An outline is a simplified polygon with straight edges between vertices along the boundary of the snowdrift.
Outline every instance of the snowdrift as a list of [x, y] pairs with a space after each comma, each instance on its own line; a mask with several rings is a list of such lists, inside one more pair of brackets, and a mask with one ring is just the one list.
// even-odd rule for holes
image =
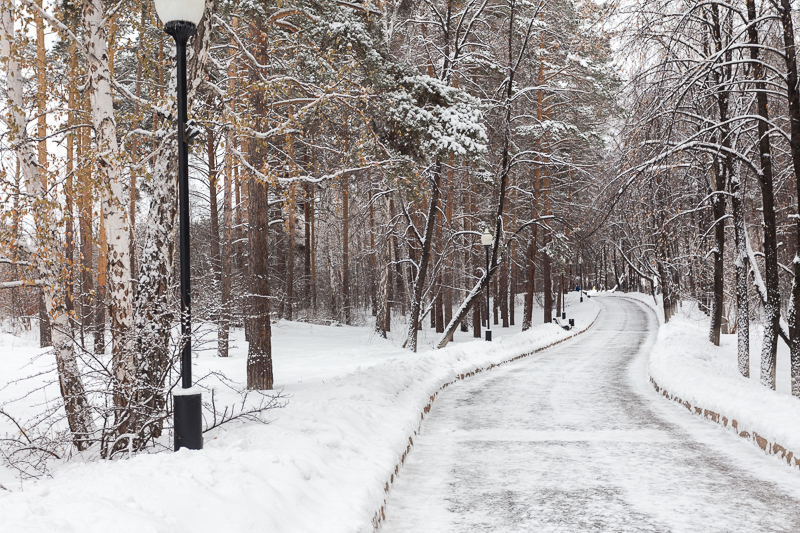
[[[229, 426], [227, 430], [206, 435], [205, 450], [137, 456], [129, 460], [82, 462], [75, 460], [58, 469], [53, 478], [25, 485], [24, 490], [0, 491], [0, 513], [3, 533], [66, 532], [215, 532], [368, 532], [379, 522], [388, 488], [409, 450], [422, 419], [439, 391], [454, 381], [563, 341], [585, 330], [595, 319], [600, 307], [590, 301], [570, 310], [577, 327], [568, 332], [551, 323], [490, 343], [475, 341], [417, 354], [407, 353], [330, 380], [296, 389], [286, 408], [269, 412], [270, 424], [251, 423]], [[310, 360], [321, 361], [320, 354], [310, 354]]]

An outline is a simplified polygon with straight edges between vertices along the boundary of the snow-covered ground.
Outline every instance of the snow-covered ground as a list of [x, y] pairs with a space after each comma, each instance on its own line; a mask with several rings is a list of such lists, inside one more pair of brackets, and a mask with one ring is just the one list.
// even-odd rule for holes
[[656, 311], [662, 326], [650, 357], [649, 374], [659, 387], [692, 406], [711, 411], [727, 418], [730, 426], [735, 419], [739, 431], [754, 432], [771, 443], [777, 444], [794, 453], [800, 453], [800, 400], [790, 395], [790, 372], [788, 347], [779, 339], [776, 392], [761, 385], [759, 381], [760, 365], [761, 327], [751, 327], [750, 378], [743, 378], [737, 370], [737, 338], [736, 334], [722, 335], [719, 348], [708, 341], [709, 319], [693, 302], [684, 302], [679, 311], [667, 324], [663, 325], [663, 309], [655, 305], [652, 297], [640, 294], [626, 294], [617, 296], [633, 298], [646, 303]]
[[[141, 532], [298, 531], [355, 532], [372, 530], [372, 519], [385, 497], [384, 488], [420, 423], [420, 412], [439, 388], [455, 377], [530, 352], [572, 335], [552, 324], [538, 326], [523, 334], [516, 328], [494, 328], [495, 343], [473, 340], [470, 333], [457, 332], [455, 342], [442, 351], [429, 349], [437, 337], [426, 330], [421, 343], [425, 350], [415, 355], [399, 348], [391, 340], [399, 338], [400, 327], [390, 341], [379, 338], [368, 328], [338, 327], [282, 322], [273, 327], [275, 384], [289, 398], [287, 407], [266, 413], [268, 424], [234, 423], [206, 434], [205, 450], [194, 452], [160, 453], [113, 461], [84, 461], [79, 458], [54, 466], [52, 478], [21, 483], [5, 471], [0, 480], [9, 490], [0, 490], [0, 514], [3, 532]], [[5, 334], [0, 340], [0, 375], [3, 382], [52, 370], [52, 361], [28, 340]], [[233, 382], [244, 383], [246, 354], [245, 344], [240, 336], [234, 336], [234, 349], [229, 359], [216, 358], [211, 351], [199, 351], [194, 375], [222, 370]], [[17, 416], [36, 410], [35, 403], [58, 394], [52, 384], [19, 401], [19, 396], [44, 375], [17, 382], [0, 390], [0, 406]], [[579, 305], [574, 294], [568, 300], [568, 317], [575, 318], [578, 330], [590, 325], [599, 311], [592, 299]], [[233, 400], [232, 393], [219, 390], [219, 401]], [[0, 431], [12, 429], [5, 422]]]

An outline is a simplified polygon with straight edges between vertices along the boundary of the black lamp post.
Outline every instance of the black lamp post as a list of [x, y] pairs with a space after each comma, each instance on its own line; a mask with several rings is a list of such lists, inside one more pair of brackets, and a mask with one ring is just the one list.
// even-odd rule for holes
[[190, 288], [188, 144], [187, 129], [186, 45], [189, 38], [197, 32], [197, 27], [205, 9], [205, 0], [155, 0], [155, 6], [159, 16], [164, 24], [164, 31], [173, 37], [176, 43], [177, 65], [178, 146], [179, 170], [180, 269], [181, 273], [181, 332], [183, 344], [181, 358], [181, 389], [173, 390], [174, 422], [174, 451], [183, 448], [198, 450], [203, 448], [202, 427], [201, 392], [192, 387], [191, 364], [191, 311]]
[[487, 228], [481, 236], [481, 242], [485, 249], [486, 253], [486, 274], [487, 278], [486, 289], [486, 314], [487, 320], [486, 341], [492, 341], [492, 337], [490, 313], [490, 248], [493, 242], [493, 237]]

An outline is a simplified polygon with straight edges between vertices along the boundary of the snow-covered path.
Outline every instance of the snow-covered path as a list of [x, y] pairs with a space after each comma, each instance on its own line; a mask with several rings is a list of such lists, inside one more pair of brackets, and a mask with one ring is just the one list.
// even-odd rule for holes
[[646, 362], [657, 328], [655, 316], [640, 303], [618, 298], [597, 298], [603, 309], [594, 327], [573, 341], [459, 383], [440, 395], [390, 493], [383, 532], [601, 532], [800, 532], [800, 474], [719, 426], [690, 415], [685, 408], [658, 396], [647, 381]]

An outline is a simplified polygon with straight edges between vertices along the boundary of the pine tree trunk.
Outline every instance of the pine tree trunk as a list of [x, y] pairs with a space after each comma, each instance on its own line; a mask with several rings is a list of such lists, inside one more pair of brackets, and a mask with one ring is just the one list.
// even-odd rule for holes
[[94, 314], [93, 297], [94, 275], [92, 218], [93, 218], [91, 174], [91, 166], [83, 162], [89, 150], [88, 141], [89, 137], [85, 127], [78, 131], [78, 141], [77, 158], [80, 166], [78, 170], [79, 207], [79, 222], [81, 269], [81, 306], [81, 343], [85, 348], [85, 338], [93, 328]]
[[543, 319], [545, 324], [552, 323], [552, 317], [553, 307], [552, 288], [551, 258], [545, 253], [543, 256], [543, 282], [544, 300]]
[[[376, 270], [375, 227], [374, 202], [370, 198], [369, 211], [369, 244], [370, 248], [369, 256], [370, 260], [369, 277], [369, 296], [371, 307], [371, 312], [372, 316], [377, 317], [379, 304], [378, 303], [376, 275]], [[370, 190], [370, 195], [372, 194], [372, 190]]]
[[251, 177], [249, 184], [249, 229], [248, 233], [250, 281], [250, 303], [249, 307], [250, 335], [247, 364], [247, 388], [253, 390], [272, 390], [273, 380], [269, 295], [269, 245], [268, 241], [269, 225], [268, 185]]
[[221, 269], [221, 265], [219, 227], [219, 217], [217, 197], [218, 193], [218, 171], [216, 161], [216, 144], [214, 135], [212, 130], [208, 127], [207, 132], [208, 181], [209, 187], [210, 213], [210, 231], [211, 265], [216, 283], [220, 283], [222, 274]]
[[[37, 58], [35, 62], [35, 68], [37, 84], [37, 137], [41, 140], [37, 143], [38, 149], [39, 172], [43, 191], [48, 191], [48, 175], [47, 144], [46, 140], [47, 134], [47, 94], [48, 88], [46, 80], [46, 70], [47, 66], [45, 50], [44, 27], [44, 22], [41, 16], [35, 15]], [[50, 321], [45, 300], [44, 294], [40, 291], [38, 304], [39, 315], [40, 347], [48, 347], [52, 345], [52, 337]], [[37, 5], [42, 8], [42, 0], [37, 0]]]
[[228, 130], [225, 140], [226, 145], [225, 164], [225, 169], [223, 181], [223, 217], [221, 266], [222, 270], [221, 287], [221, 299], [220, 316], [218, 326], [218, 335], [217, 352], [219, 357], [229, 357], [229, 340], [232, 317], [232, 256], [233, 250], [232, 235], [232, 205], [233, 157], [232, 153], [233, 141], [233, 134]]
[[563, 309], [562, 305], [563, 291], [563, 273], [559, 277], [558, 284], [557, 307], [556, 316], [561, 319]]
[[295, 249], [296, 245], [295, 240], [296, 223], [295, 218], [295, 188], [294, 184], [290, 184], [288, 194], [289, 199], [286, 212], [287, 222], [286, 278], [286, 303], [285, 318], [288, 320], [293, 320], [294, 298], [294, 279], [295, 257]]
[[347, 175], [345, 174], [342, 179], [342, 279], [343, 311], [344, 323], [349, 325], [351, 322], [351, 308], [349, 254], [349, 180]]
[[303, 205], [304, 223], [304, 283], [306, 304], [312, 304], [312, 310], [313, 312], [312, 293], [311, 255], [312, 251], [311, 230], [311, 214], [313, 206], [313, 196], [312, 185], [306, 181], [303, 185], [304, 191], [304, 201]]
[[534, 225], [530, 241], [527, 260], [527, 269], [526, 290], [523, 315], [522, 332], [531, 328], [532, 324], [534, 296], [535, 292], [535, 267], [538, 226]]
[[517, 264], [515, 260], [516, 247], [516, 243], [512, 243], [509, 256], [509, 260], [511, 263], [509, 279], [509, 293], [508, 297], [509, 321], [510, 326], [515, 326], [515, 305], [516, 301], [515, 299], [517, 291], [517, 277], [516, 273], [517, 269]]

